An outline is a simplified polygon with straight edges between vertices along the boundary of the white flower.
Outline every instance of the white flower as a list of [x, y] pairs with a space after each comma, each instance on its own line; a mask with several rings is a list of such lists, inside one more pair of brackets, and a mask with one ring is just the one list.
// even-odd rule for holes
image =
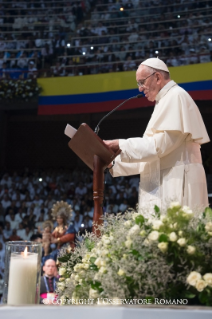
[[163, 224], [161, 220], [156, 220], [152, 222], [152, 226], [153, 224], [152, 228], [155, 230], [159, 230], [160, 228]]
[[116, 273], [120, 276], [124, 276], [125, 275], [125, 271], [123, 269], [119, 269], [118, 273]]
[[196, 248], [194, 246], [188, 245], [187, 249], [187, 253], [191, 255], [195, 253], [196, 252]]
[[83, 268], [83, 264], [76, 264], [74, 267], [74, 271], [76, 272]]
[[106, 265], [106, 261], [102, 259], [101, 258], [100, 264], [101, 266], [105, 266]]
[[124, 226], [126, 227], [130, 227], [132, 223], [130, 222], [132, 221], [128, 220], [124, 222]]
[[192, 217], [193, 215], [193, 213], [191, 209], [187, 206], [184, 206], [183, 205], [182, 210], [186, 215], [188, 217]]
[[133, 236], [139, 233], [140, 231], [140, 227], [137, 225], [135, 225], [129, 230], [128, 235], [129, 236]]
[[212, 230], [212, 222], [208, 222], [205, 226], [205, 230], [208, 232], [211, 232]]
[[104, 250], [100, 250], [100, 255], [104, 257], [110, 252], [106, 249], [102, 249]]
[[65, 288], [65, 282], [60, 282], [56, 284], [58, 285], [57, 286], [60, 291], [63, 291]]
[[66, 270], [66, 268], [59, 268], [59, 275], [62, 276], [65, 274]]
[[76, 282], [80, 280], [80, 279], [79, 275], [75, 275], [74, 279], [75, 279]]
[[131, 248], [132, 242], [133, 244], [132, 240], [128, 239], [129, 240], [125, 241], [125, 245], [127, 248]]
[[179, 202], [171, 202], [169, 207], [172, 209], [174, 208], [179, 209], [181, 206]]
[[197, 281], [201, 279], [201, 274], [195, 271], [194, 271], [190, 273], [186, 280], [189, 285], [194, 286], [195, 286]]
[[205, 280], [209, 287], [212, 287], [212, 273], [206, 273], [203, 277], [204, 281]]
[[165, 253], [168, 249], [168, 243], [166, 242], [162, 242], [158, 244], [158, 248], [162, 251], [161, 252]]
[[70, 277], [69, 279], [68, 277], [65, 281], [66, 285], [71, 281]]
[[185, 238], [181, 238], [179, 239], [178, 239], [177, 243], [182, 247], [184, 247], [185, 246], [187, 241], [186, 240]]
[[143, 229], [140, 233], [140, 236], [143, 237], [146, 235], [146, 231], [144, 230]]
[[164, 215], [162, 215], [161, 214], [160, 219], [163, 223], [167, 221], [167, 217]]
[[200, 292], [204, 290], [205, 287], [207, 287], [207, 282], [201, 279], [199, 280], [197, 280], [196, 285], [195, 284], [196, 289]]
[[94, 263], [97, 267], [100, 267], [101, 265], [101, 258], [97, 258]]
[[179, 231], [178, 234], [179, 236], [183, 236], [183, 231]]
[[169, 240], [173, 242], [175, 242], [177, 239], [178, 238], [175, 232], [173, 232], [169, 234]]
[[89, 264], [88, 263], [84, 263], [83, 266], [85, 270], [89, 269]]
[[101, 268], [100, 266], [99, 273], [103, 274], [107, 272], [107, 271], [106, 267], [102, 266]]
[[157, 231], [153, 231], [148, 235], [148, 239], [151, 241], [155, 241], [158, 240], [159, 234], [159, 232]]
[[71, 279], [73, 279], [74, 280], [76, 275], [73, 273], [71, 275]]
[[90, 287], [89, 294], [89, 298], [91, 299], [95, 299], [99, 297], [99, 292], [98, 291], [91, 288]]
[[147, 239], [146, 238], [143, 242], [144, 247], [145, 246], [149, 246], [150, 245], [150, 241]]

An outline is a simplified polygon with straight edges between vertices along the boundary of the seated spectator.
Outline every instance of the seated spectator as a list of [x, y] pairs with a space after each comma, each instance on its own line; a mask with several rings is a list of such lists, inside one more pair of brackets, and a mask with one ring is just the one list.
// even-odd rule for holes
[[9, 238], [9, 241], [20, 241], [22, 238], [17, 235], [17, 230], [15, 229], [12, 230], [12, 234]]
[[27, 77], [31, 79], [36, 79], [37, 77], [37, 69], [35, 65], [34, 61], [30, 61], [28, 64], [28, 70]]
[[30, 226], [26, 226], [22, 235], [23, 236], [22, 239], [28, 241], [29, 241], [32, 235], [33, 235], [33, 231], [28, 227]]
[[22, 69], [27, 69], [28, 65], [28, 60], [27, 56], [25, 52], [24, 51], [20, 57], [19, 57], [17, 62], [17, 66]]
[[206, 63], [211, 62], [211, 59], [209, 50], [204, 46], [203, 45], [200, 49], [199, 55], [199, 59], [200, 63]]
[[136, 66], [136, 63], [133, 61], [131, 56], [128, 56], [127, 60], [124, 64], [123, 67], [124, 71], [128, 71], [135, 70]]

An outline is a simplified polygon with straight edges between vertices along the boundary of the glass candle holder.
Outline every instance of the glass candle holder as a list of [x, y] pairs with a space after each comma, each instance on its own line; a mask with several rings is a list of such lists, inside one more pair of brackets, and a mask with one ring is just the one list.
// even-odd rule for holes
[[38, 304], [40, 301], [40, 287], [41, 265], [41, 261], [42, 245], [39, 243], [27, 241], [11, 241], [6, 243], [5, 252], [5, 268], [4, 277], [3, 300], [3, 304], [16, 305]]

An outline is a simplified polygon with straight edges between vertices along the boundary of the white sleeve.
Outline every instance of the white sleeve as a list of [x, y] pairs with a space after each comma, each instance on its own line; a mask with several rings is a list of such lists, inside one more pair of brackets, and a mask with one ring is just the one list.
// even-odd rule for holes
[[119, 140], [119, 146], [122, 151], [120, 155], [121, 162], [128, 163], [133, 163], [146, 162], [153, 161], [157, 159], [167, 155], [179, 146], [184, 141], [188, 134], [184, 134], [178, 131], [165, 131], [157, 133], [151, 137], [136, 138], [132, 138], [125, 140]]

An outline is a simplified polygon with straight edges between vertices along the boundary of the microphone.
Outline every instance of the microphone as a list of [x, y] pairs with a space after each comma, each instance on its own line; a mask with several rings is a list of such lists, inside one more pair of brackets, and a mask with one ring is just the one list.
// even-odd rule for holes
[[97, 125], [94, 132], [98, 135], [100, 128], [101, 127], [99, 127], [103, 120], [113, 113], [115, 111], [124, 104], [128, 101], [135, 98], [140, 98], [145, 96], [141, 94], [139, 94], [136, 96], [131, 97], [124, 101], [112, 110], [101, 119]]

